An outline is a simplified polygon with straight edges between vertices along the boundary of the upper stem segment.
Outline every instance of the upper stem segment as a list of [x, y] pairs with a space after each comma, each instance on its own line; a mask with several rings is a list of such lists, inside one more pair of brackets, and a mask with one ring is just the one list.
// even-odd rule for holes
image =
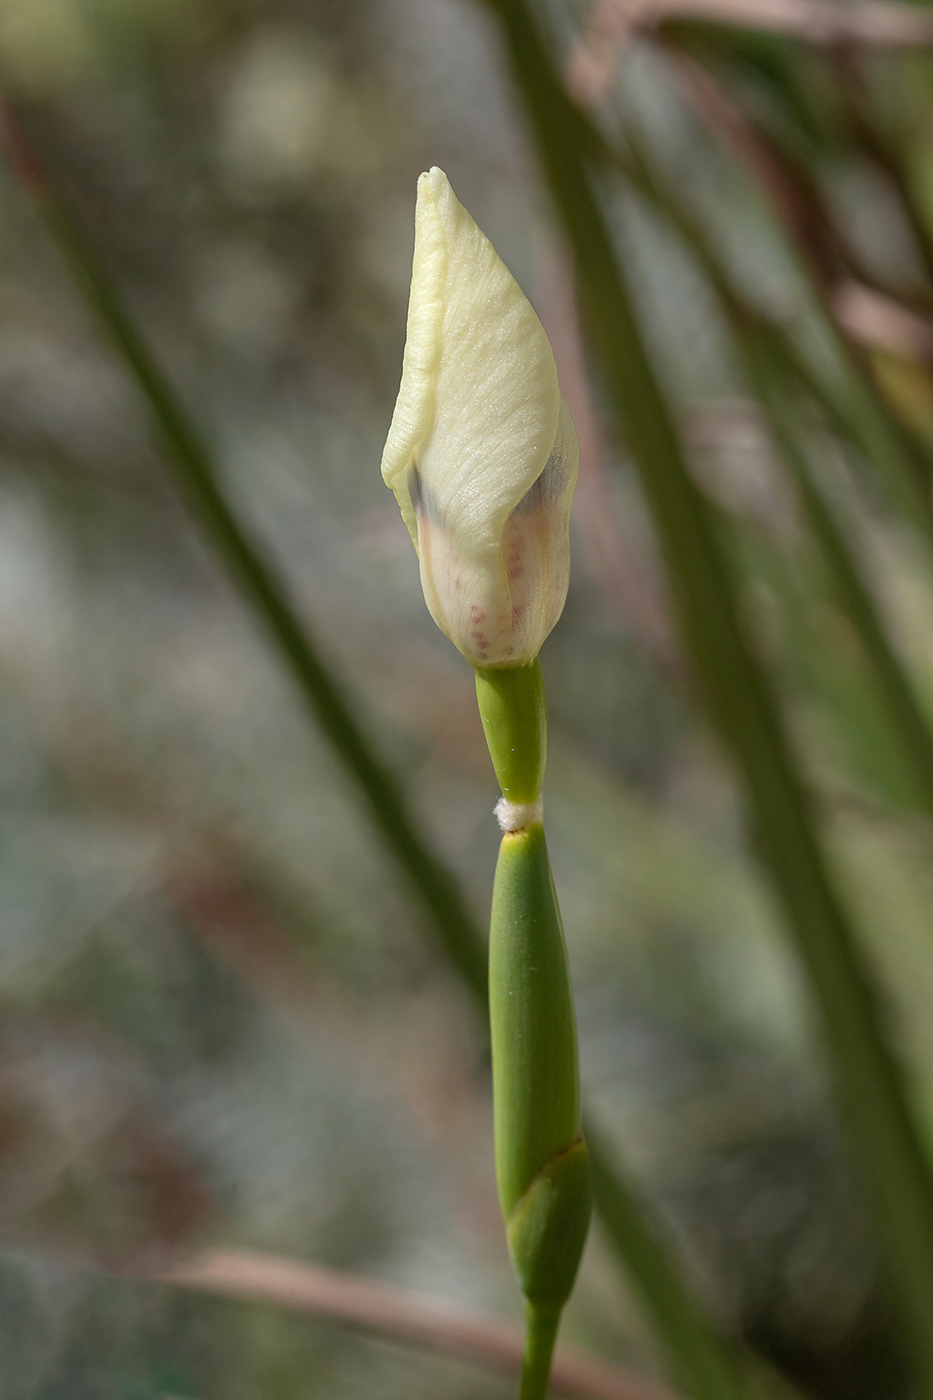
[[541, 793], [547, 754], [547, 712], [544, 685], [539, 662], [536, 658], [526, 666], [476, 669], [477, 699], [488, 747], [503, 795], [512, 804], [532, 804]]

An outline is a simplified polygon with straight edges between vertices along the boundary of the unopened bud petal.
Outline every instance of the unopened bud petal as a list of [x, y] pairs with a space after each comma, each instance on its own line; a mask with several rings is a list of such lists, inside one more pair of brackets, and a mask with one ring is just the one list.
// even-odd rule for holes
[[552, 351], [536, 314], [487, 239], [457, 200], [444, 173], [435, 167], [419, 180], [412, 284], [402, 382], [382, 462], [384, 479], [394, 491], [419, 556], [425, 597], [433, 619], [475, 667], [522, 665], [533, 659], [562, 611], [569, 579], [569, 517], [580, 454], [573, 422], [560, 394]]

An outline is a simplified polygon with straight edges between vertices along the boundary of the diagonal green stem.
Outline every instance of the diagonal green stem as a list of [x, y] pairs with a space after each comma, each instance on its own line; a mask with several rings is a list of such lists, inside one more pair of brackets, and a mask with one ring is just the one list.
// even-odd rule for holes
[[709, 1345], [709, 1324], [697, 1300], [685, 1290], [664, 1249], [658, 1249], [652, 1223], [634, 1207], [630, 1188], [620, 1190], [620, 1175], [610, 1164], [610, 1153], [590, 1118], [585, 1119], [585, 1130], [590, 1158], [594, 1205], [601, 1223], [611, 1243], [625, 1257], [638, 1263], [630, 1266], [652, 1317], [664, 1319], [662, 1334], [674, 1362], [679, 1383], [691, 1394], [700, 1397], [737, 1397], [755, 1390], [742, 1388], [738, 1353], [722, 1339], [717, 1346]]
[[766, 676], [745, 637], [737, 592], [707, 503], [687, 471], [673, 423], [644, 346], [618, 260], [593, 187], [570, 104], [524, 0], [490, 0], [501, 21], [514, 77], [525, 101], [553, 197], [574, 253], [583, 308], [618, 416], [639, 470], [662, 548], [682, 634], [700, 697], [742, 780], [756, 846], [783, 908], [817, 1005], [849, 1139], [873, 1215], [905, 1349], [913, 1363], [920, 1394], [933, 1398], [933, 1187], [900, 1072], [888, 1045], [879, 1006], [847, 915], [833, 886], [815, 830], [813, 810]]
[[181, 488], [246, 598], [274, 639], [312, 713], [346, 768], [351, 772], [368, 801], [379, 832], [427, 904], [447, 953], [476, 994], [485, 1000], [486, 958], [481, 936], [457, 882], [412, 823], [398, 780], [376, 755], [342, 691], [318, 653], [307, 627], [299, 620], [286, 585], [262, 549], [236, 519], [222, 492], [210, 454], [172, 386], [155, 360], [100, 261], [34, 155], [10, 113], [0, 110], [5, 142], [14, 170], [22, 175], [26, 160], [26, 187], [78, 284], [148, 401]]
[[[326, 669], [305, 625], [299, 621], [274, 568], [248, 537], [227, 504], [212, 461], [172, 387], [152, 357], [104, 267], [85, 238], [8, 108], [0, 101], [0, 140], [13, 174], [61, 246], [77, 282], [147, 400], [160, 427], [173, 468], [204, 529], [296, 679], [309, 710], [368, 799], [375, 826], [424, 899], [445, 949], [472, 994], [481, 1016], [486, 1017], [485, 944], [451, 873], [438, 861], [408, 817], [394, 780], [388, 775], [348, 707], [343, 691]], [[634, 1282], [677, 1371], [700, 1400], [739, 1400], [744, 1393], [733, 1373], [730, 1350], [679, 1275], [671, 1247], [637, 1190], [600, 1154], [601, 1208], [609, 1239], [622, 1267]], [[623, 1216], [629, 1227], [617, 1228]]]
[[842, 434], [864, 443], [793, 346], [782, 327], [768, 321], [736, 291], [721, 260], [702, 227], [678, 197], [656, 175], [637, 134], [629, 125], [625, 131], [627, 157], [621, 163], [627, 177], [670, 221], [706, 275], [724, 308], [751, 382], [765, 410], [775, 439], [798, 485], [813, 530], [834, 580], [839, 598], [859, 636], [867, 660], [872, 669], [892, 725], [911, 768], [921, 803], [933, 812], [933, 736], [902, 665], [889, 642], [868, 587], [829, 508], [814, 483], [810, 468], [790, 429], [786, 412], [775, 400], [774, 382], [788, 380], [812, 396]]
[[907, 675], [888, 638], [868, 586], [829, 505], [817, 485], [806, 454], [792, 428], [787, 407], [776, 396], [772, 377], [766, 373], [751, 347], [746, 347], [746, 360], [755, 379], [758, 396], [764, 406], [774, 440], [795, 481], [810, 525], [834, 584], [837, 598], [857, 633], [893, 730], [899, 743], [920, 806], [933, 815], [933, 736]]
[[928, 283], [933, 287], [933, 234], [911, 178], [903, 153], [903, 132], [900, 141], [888, 135], [874, 116], [869, 92], [853, 53], [840, 48], [829, 53], [829, 63], [844, 102], [844, 116], [855, 143], [876, 165], [887, 178], [897, 196], [921, 258]]
[[892, 505], [931, 542], [933, 538], [933, 500], [930, 493], [930, 454], [896, 418], [862, 361], [853, 362], [852, 349], [817, 296], [811, 300], [811, 309], [835, 353], [833, 371], [818, 370], [798, 348], [784, 326], [768, 318], [735, 287], [705, 227], [665, 179], [658, 175], [633, 122], [627, 121], [622, 125], [625, 153], [602, 146], [603, 159], [621, 170], [627, 181], [669, 221], [698, 262], [723, 305], [738, 337], [754, 332], [768, 339], [773, 355], [783, 361], [785, 370], [806, 387], [842, 440], [850, 445], [876, 472]]
[[[900, 420], [878, 388], [866, 350], [840, 328], [831, 303], [831, 287], [796, 219], [789, 213], [785, 202], [764, 172], [771, 164], [770, 141], [741, 108], [736, 106], [705, 68], [697, 68], [704, 85], [716, 93], [716, 101], [734, 109], [735, 116], [754, 146], [761, 146], [762, 161], [754, 161], [756, 180], [784, 231], [786, 245], [811, 293], [811, 310], [817, 314], [820, 330], [835, 353], [837, 382], [834, 393], [844, 407], [844, 414], [862, 440], [868, 459], [885, 478], [890, 492], [914, 523], [933, 540], [933, 500], [930, 493], [931, 464], [929, 446]], [[806, 206], [810, 199], [805, 189], [796, 192]], [[791, 170], [784, 166], [784, 176], [799, 184]], [[688, 71], [695, 66], [688, 60]]]

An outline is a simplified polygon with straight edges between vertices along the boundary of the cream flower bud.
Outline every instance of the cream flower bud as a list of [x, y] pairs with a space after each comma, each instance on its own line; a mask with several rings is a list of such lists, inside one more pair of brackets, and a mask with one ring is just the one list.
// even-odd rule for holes
[[425, 598], [434, 621], [476, 668], [522, 665], [533, 660], [563, 610], [569, 579], [569, 517], [580, 453], [572, 418], [561, 397], [552, 350], [536, 314], [496, 252], [455, 196], [445, 174], [437, 167], [419, 177], [413, 269], [402, 382], [382, 460], [383, 477], [395, 493], [418, 555]]

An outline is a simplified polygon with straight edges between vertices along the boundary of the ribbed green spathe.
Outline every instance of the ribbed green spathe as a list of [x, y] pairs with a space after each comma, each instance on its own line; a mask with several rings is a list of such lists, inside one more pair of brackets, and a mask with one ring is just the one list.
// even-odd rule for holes
[[582, 1136], [575, 1020], [567, 955], [541, 822], [503, 836], [493, 892], [490, 943], [490, 1009], [492, 1040], [497, 1181], [511, 1252], [527, 1298], [544, 1306], [562, 1306], [571, 1292], [591, 1215], [589, 1173]]

